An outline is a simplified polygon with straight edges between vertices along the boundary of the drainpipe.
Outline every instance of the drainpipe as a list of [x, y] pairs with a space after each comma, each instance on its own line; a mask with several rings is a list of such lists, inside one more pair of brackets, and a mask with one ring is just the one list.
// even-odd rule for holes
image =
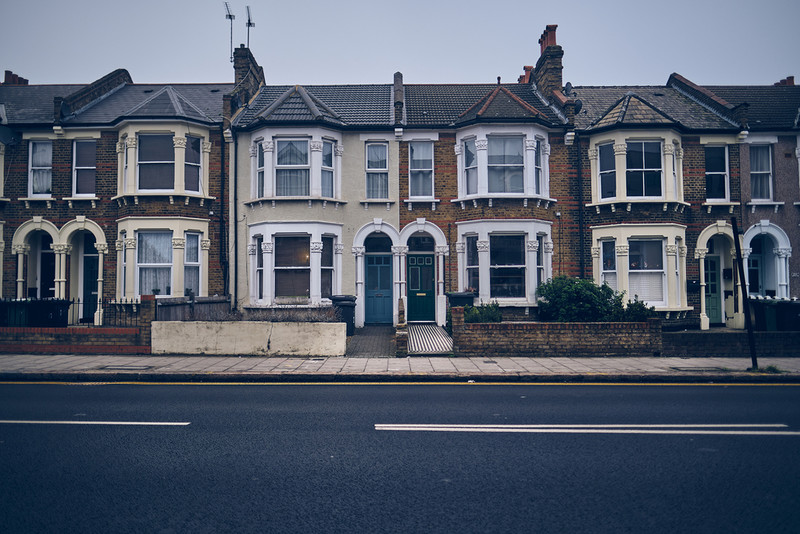
[[225, 233], [225, 211], [226, 199], [228, 195], [226, 191], [226, 160], [225, 155], [227, 146], [225, 142], [224, 125], [220, 125], [220, 139], [222, 140], [221, 161], [221, 182], [219, 212], [219, 254], [223, 277], [223, 295], [229, 295], [229, 262], [225, 245], [228, 239]]
[[235, 132], [232, 131], [234, 148], [232, 186], [233, 184], [233, 224], [234, 242], [233, 265], [233, 310], [236, 311], [238, 307], [238, 253], [239, 249], [238, 240], [238, 138]]
[[579, 275], [582, 280], [586, 275], [585, 264], [585, 236], [584, 213], [584, 205], [582, 179], [582, 164], [580, 140], [578, 133], [575, 131], [576, 160], [578, 195], [579, 247]]

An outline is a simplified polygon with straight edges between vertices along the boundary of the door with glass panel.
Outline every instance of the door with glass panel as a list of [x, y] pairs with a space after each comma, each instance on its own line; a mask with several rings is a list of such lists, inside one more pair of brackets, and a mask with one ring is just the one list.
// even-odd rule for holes
[[720, 260], [719, 256], [706, 256], [705, 261], [705, 284], [706, 314], [711, 324], [723, 323], [720, 281]]
[[435, 321], [435, 307], [434, 254], [407, 254], [407, 321]]
[[365, 322], [371, 324], [392, 324], [392, 254], [382, 255], [365, 255], [366, 270], [365, 283]]
[[94, 314], [97, 309], [98, 291], [99, 256], [95, 246], [95, 239], [93, 235], [87, 232], [83, 235], [82, 276], [82, 304], [81, 322], [90, 323], [94, 322]]

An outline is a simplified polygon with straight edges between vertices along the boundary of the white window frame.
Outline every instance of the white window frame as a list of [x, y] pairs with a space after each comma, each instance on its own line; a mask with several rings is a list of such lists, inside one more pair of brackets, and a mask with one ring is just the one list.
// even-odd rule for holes
[[[433, 141], [411, 141], [408, 148], [409, 178], [408, 187], [409, 185], [409, 198], [418, 199], [416, 198], [431, 199], [435, 197], [435, 186], [434, 171], [435, 165], [434, 161], [435, 157], [435, 147]], [[414, 161], [411, 155], [414, 146], [424, 145], [430, 148], [431, 157], [429, 166], [414, 167]], [[428, 173], [430, 174], [429, 182], [430, 194], [414, 194], [413, 187], [414, 181], [413, 176], [416, 172], [421, 174]]]
[[[490, 257], [489, 264], [489, 288], [490, 298], [495, 299], [505, 298], [506, 299], [517, 299], [524, 298], [527, 292], [529, 269], [532, 267], [527, 264], [526, 251], [526, 236], [523, 232], [518, 233], [500, 232], [489, 232], [489, 253]], [[493, 240], [509, 237], [520, 238], [521, 246], [520, 252], [523, 260], [521, 264], [494, 264], [492, 260]], [[502, 269], [509, 269], [522, 270], [522, 279], [523, 281], [521, 295], [509, 295], [501, 296], [494, 293], [492, 281], [496, 272]]]
[[[525, 135], [496, 134], [487, 135], [487, 190], [490, 195], [497, 196], [515, 196], [524, 195], [526, 188], [526, 180], [525, 171], [526, 167], [525, 154]], [[522, 163], [493, 163], [489, 161], [492, 156], [492, 140], [511, 140], [518, 141], [521, 149]], [[510, 169], [520, 168], [521, 182], [519, 191], [509, 191], [509, 176], [504, 176], [502, 191], [491, 191], [491, 169], [503, 169], [504, 175]], [[507, 156], [504, 151], [503, 156]], [[534, 163], [530, 162], [531, 166]]]
[[[274, 155], [274, 191], [276, 197], [308, 197], [311, 193], [311, 148], [310, 143], [311, 139], [307, 137], [277, 137], [274, 141], [275, 146]], [[279, 189], [279, 181], [278, 176], [281, 171], [302, 171], [306, 171], [305, 192], [300, 194], [282, 194]], [[280, 148], [282, 143], [304, 143], [306, 147], [306, 162], [303, 164], [279, 164]]]
[[[321, 237], [321, 241], [323, 245], [320, 266], [320, 294], [322, 299], [329, 299], [334, 293], [334, 289], [336, 286], [335, 270], [336, 264], [336, 256], [335, 252], [337, 243], [335, 235], [323, 234]], [[323, 290], [324, 285], [323, 282], [324, 274], [329, 273], [331, 284], [331, 294], [326, 296]], [[330, 258], [330, 265], [326, 265], [324, 259], [325, 261], [326, 250], [329, 250]]]
[[[627, 139], [626, 141], [625, 194], [626, 198], [639, 200], [644, 199], [661, 199], [665, 197], [666, 191], [664, 180], [664, 163], [663, 152], [664, 140], [660, 139]], [[628, 155], [632, 144], [642, 144], [642, 150], [643, 158], [645, 158], [644, 144], [658, 144], [659, 166], [657, 169], [653, 167], [646, 167], [645, 161], [642, 161], [642, 167], [636, 167], [632, 168], [628, 167], [627, 162]], [[647, 195], [645, 173], [658, 170], [660, 177], [659, 179], [660, 195]], [[632, 195], [628, 194], [628, 173], [642, 173], [642, 195]]]
[[[52, 140], [43, 140], [31, 139], [28, 146], [29, 151], [28, 172], [28, 196], [31, 198], [52, 198], [53, 180], [53, 144]], [[50, 146], [50, 161], [48, 166], [34, 166], [33, 161], [34, 146], [40, 144]], [[40, 193], [34, 192], [34, 171], [47, 171], [49, 174], [49, 187], [50, 191], [45, 193]]]
[[[618, 277], [617, 266], [616, 243], [616, 239], [604, 239], [600, 241], [600, 257], [601, 273], [600, 278], [602, 283], [607, 283], [610, 287], [616, 291], [618, 290]], [[611, 265], [606, 262], [607, 258], [606, 253], [610, 251], [611, 255]]]
[[[480, 264], [477, 241], [480, 237], [476, 234], [469, 234], [464, 236], [465, 250], [465, 266], [464, 277], [465, 291], [474, 291], [478, 292], [480, 289]], [[471, 249], [474, 244], [474, 264], [470, 258], [473, 253]], [[472, 274], [477, 283], [473, 285], [469, 282], [473, 279]]]
[[[198, 144], [198, 162], [189, 162], [185, 156], [184, 161], [184, 190], [189, 193], [193, 193], [198, 194], [203, 191], [203, 144], [204, 140], [201, 136], [193, 135], [186, 135], [186, 150], [185, 154], [189, 154], [188, 147], [189, 149], [190, 140], [195, 140]], [[198, 182], [197, 189], [189, 189], [187, 185], [187, 174], [186, 170], [189, 168], [197, 168]]]
[[[476, 145], [476, 140], [473, 136], [472, 138], [463, 139], [463, 164], [464, 168], [463, 179], [463, 191], [465, 192], [465, 196], [473, 196], [478, 194], [478, 161]], [[471, 147], [471, 151], [473, 155], [472, 165], [467, 165], [466, 155], [468, 151], [468, 146]], [[470, 190], [470, 179], [471, 175], [474, 179], [474, 189]]]
[[265, 195], [265, 189], [266, 185], [265, 178], [265, 157], [263, 147], [263, 142], [259, 141], [256, 145], [257, 149], [256, 158], [256, 172], [255, 195], [256, 198], [263, 198]]
[[[176, 167], [174, 145], [175, 134], [172, 132], [143, 132], [137, 133], [136, 156], [137, 165], [136, 172], [137, 181], [136, 182], [138, 191], [148, 193], [174, 192], [176, 185]], [[171, 164], [173, 168], [172, 179], [172, 188], [145, 188], [141, 187], [141, 179], [140, 177], [142, 165], [157, 165]], [[172, 146], [172, 160], [155, 160], [143, 162], [141, 159], [142, 139], [148, 137], [170, 137]]]
[[256, 302], [260, 303], [264, 300], [265, 290], [265, 272], [263, 248], [264, 238], [262, 235], [255, 235], [253, 238], [255, 249], [255, 261], [254, 272], [255, 276], [254, 283], [254, 297]]
[[[368, 200], [387, 200], [390, 198], [389, 183], [389, 146], [387, 142], [367, 142], [365, 145], [365, 195]], [[371, 167], [369, 159], [369, 148], [372, 146], [381, 146], [385, 152], [386, 165], [383, 167]], [[373, 180], [378, 179], [385, 182], [386, 196], [370, 196], [370, 181], [371, 175]]]
[[[202, 253], [202, 235], [197, 232], [185, 232], [184, 263], [184, 286], [186, 286], [187, 277], [186, 274], [189, 269], [196, 269], [197, 273], [197, 289], [194, 293], [195, 296], [200, 296], [203, 288]], [[189, 240], [196, 240], [196, 246], [197, 256], [195, 260], [191, 260], [189, 256], [190, 251]], [[184, 295], [189, 295], [185, 291], [189, 287], [184, 287]]]
[[[597, 145], [598, 155], [598, 181], [597, 185], [598, 189], [598, 195], [601, 201], [607, 201], [616, 199], [618, 194], [617, 187], [616, 164], [616, 159], [614, 151], [614, 142], [605, 142]], [[600, 153], [605, 149], [611, 149], [612, 166], [608, 169], [604, 169], [602, 166], [602, 157]], [[609, 176], [611, 177], [613, 181], [613, 195], [607, 196], [603, 196], [603, 178]]]
[[[328, 139], [323, 139], [322, 144], [323, 144], [322, 157], [320, 176], [320, 193], [323, 198], [336, 198], [337, 193], [336, 188], [336, 141]], [[330, 195], [325, 195], [326, 178], [325, 180], [326, 173], [330, 178]], [[329, 149], [330, 153], [330, 165], [326, 165], [326, 153]]]
[[[169, 269], [169, 286], [160, 289], [159, 296], [171, 296], [174, 288], [174, 262], [175, 256], [172, 244], [172, 238], [174, 234], [172, 230], [159, 230], [155, 229], [151, 230], [139, 230], [135, 231], [136, 237], [135, 262], [136, 262], [135, 285], [136, 297], [142, 296], [141, 289], [141, 269]], [[141, 245], [141, 239], [143, 235], [152, 235], [154, 234], [168, 234], [170, 237], [170, 261], [159, 263], [145, 263], [140, 261], [139, 256]]]
[[[83, 197], [92, 198], [96, 197], [97, 191], [96, 155], [97, 144], [95, 139], [76, 139], [73, 143], [73, 161], [72, 184], [72, 193], [73, 197]], [[84, 143], [90, 143], [94, 145], [95, 149], [95, 158], [91, 166], [78, 166], [78, 146]], [[94, 192], [90, 193], [78, 193], [78, 176], [81, 171], [87, 171], [88, 169], [94, 172]]]
[[[628, 277], [629, 278], [627, 296], [632, 301], [636, 293], [632, 288], [634, 275], [660, 274], [661, 292], [661, 296], [660, 300], [646, 299], [642, 295], [638, 295], [639, 300], [643, 301], [649, 306], [662, 307], [666, 306], [667, 284], [667, 260], [665, 250], [665, 241], [662, 237], [633, 237], [629, 238], [628, 243], [629, 250], [628, 255], [629, 266]], [[641, 267], [633, 267], [631, 257], [633, 254], [633, 243], [653, 243], [657, 241], [660, 245], [661, 259], [661, 268], [657, 269]]]
[[[729, 161], [729, 155], [727, 145], [704, 145], [704, 161], [707, 161], [706, 154], [709, 149], [722, 149], [724, 154], [724, 171], [722, 172], [716, 171], [709, 173], [707, 163], [705, 169], [706, 185], [705, 189], [706, 193], [706, 203], [724, 202], [728, 202], [730, 197], [730, 184]], [[708, 180], [710, 176], [720, 176], [721, 175], [724, 182], [724, 197], [708, 197]]]
[[[759, 144], [750, 144], [750, 172], [751, 190], [750, 192], [751, 200], [755, 202], [771, 202], [774, 198], [774, 184], [773, 161], [773, 148], [772, 144], [759, 143]], [[762, 149], [766, 148], [768, 152], [769, 169], [766, 171], [761, 170], [757, 171], [753, 171], [753, 162], [752, 153], [755, 148]], [[753, 194], [753, 177], [755, 174], [762, 175], [766, 175], [769, 188], [769, 193], [767, 198], [761, 197], [755, 197]]]

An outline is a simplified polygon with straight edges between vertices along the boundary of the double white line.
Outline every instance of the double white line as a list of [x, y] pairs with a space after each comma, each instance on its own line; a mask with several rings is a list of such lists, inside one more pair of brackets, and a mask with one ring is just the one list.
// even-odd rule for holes
[[456, 424], [374, 424], [375, 430], [392, 431], [439, 432], [519, 433], [607, 434], [648, 434], [737, 435], [776, 436], [800, 436], [800, 432], [785, 430], [788, 426], [784, 424], [681, 424], [672, 425], [664, 424], [640, 425], [621, 424], [601, 425], [478, 425]]

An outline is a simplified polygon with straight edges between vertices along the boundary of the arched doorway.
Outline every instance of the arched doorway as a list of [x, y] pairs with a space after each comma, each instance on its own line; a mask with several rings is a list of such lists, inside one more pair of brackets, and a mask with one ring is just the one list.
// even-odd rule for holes
[[98, 305], [98, 281], [100, 264], [95, 236], [89, 231], [79, 231], [72, 235], [71, 242], [73, 253], [71, 257], [70, 272], [74, 274], [69, 277], [70, 293], [79, 299], [79, 321], [83, 323], [93, 323]]
[[28, 266], [28, 273], [27, 298], [52, 298], [56, 296], [56, 286], [55, 282], [56, 264], [52, 238], [49, 233], [42, 231], [35, 231], [29, 236], [30, 252]]
[[408, 246], [406, 273], [407, 283], [407, 322], [435, 322], [436, 295], [435, 239], [425, 231], [417, 231], [409, 237], [407, 242]]
[[364, 241], [365, 256], [364, 260], [365, 264], [365, 324], [393, 324], [393, 297], [392, 240], [388, 235], [380, 231], [376, 231], [369, 234]]

